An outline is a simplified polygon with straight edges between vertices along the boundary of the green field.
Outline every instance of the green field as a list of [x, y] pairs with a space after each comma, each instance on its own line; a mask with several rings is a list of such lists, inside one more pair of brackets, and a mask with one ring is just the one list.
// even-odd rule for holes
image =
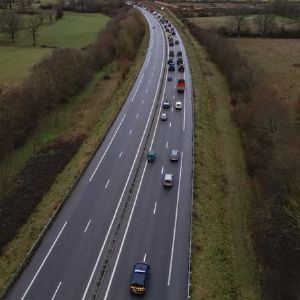
[[52, 24], [45, 23], [38, 32], [37, 47], [32, 47], [32, 39], [29, 32], [22, 31], [17, 38], [15, 44], [11, 43], [8, 37], [0, 34], [0, 81], [10, 84], [17, 83], [28, 75], [30, 68], [46, 54], [51, 52], [51, 48], [40, 47], [42, 46], [53, 47], [59, 47], [80, 48], [85, 46], [94, 41], [98, 33], [105, 25], [110, 18], [102, 14], [90, 13], [91, 14], [83, 13], [65, 12], [63, 19]]

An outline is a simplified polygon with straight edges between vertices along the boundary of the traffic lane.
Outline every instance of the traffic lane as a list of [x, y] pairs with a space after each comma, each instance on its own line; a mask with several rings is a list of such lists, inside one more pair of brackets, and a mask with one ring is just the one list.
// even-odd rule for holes
[[[151, 273], [156, 275], [156, 279], [151, 281], [146, 297], [146, 299], [166, 299], [168, 292], [166, 289], [168, 274], [171, 244], [172, 240], [172, 226], [174, 215], [176, 192], [175, 186], [177, 185], [176, 172], [177, 167], [174, 165], [168, 168], [174, 175], [174, 187], [169, 190], [163, 189], [163, 177], [160, 173], [159, 160], [153, 164], [148, 165], [143, 182], [148, 184], [143, 184], [135, 209], [123, 250], [121, 254], [119, 263], [113, 280], [108, 299], [127, 299], [126, 294], [130, 298], [128, 290], [132, 269], [132, 265], [138, 261], [142, 261], [146, 254], [146, 262], [151, 264]], [[161, 247], [157, 247], [159, 243]], [[155, 202], [157, 204], [155, 209]]]

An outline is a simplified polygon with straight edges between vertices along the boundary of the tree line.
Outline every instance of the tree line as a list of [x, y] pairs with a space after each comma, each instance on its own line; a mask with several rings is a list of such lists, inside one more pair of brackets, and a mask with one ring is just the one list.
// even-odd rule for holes
[[77, 92], [88, 83], [91, 78], [93, 73], [115, 60], [116, 60], [120, 70], [125, 77], [131, 62], [134, 58], [138, 50], [141, 41], [145, 33], [145, 27], [143, 19], [139, 12], [133, 9], [131, 10], [125, 9], [110, 20], [107, 24], [104, 30], [100, 32], [95, 42], [85, 49], [80, 50], [76, 49], [54, 49], [51, 54], [43, 59], [33, 67], [28, 78], [22, 82], [19, 86], [11, 87], [0, 85], [0, 160], [4, 158], [10, 151], [22, 145], [33, 132], [37, 125], [41, 117], [56, 109], [62, 104], [68, 102], [71, 96]]
[[215, 31], [201, 28], [189, 21], [185, 20], [186, 25], [197, 40], [204, 45], [215, 63], [219, 66], [226, 77], [232, 93], [231, 103], [234, 109], [234, 117], [241, 130], [246, 157], [248, 173], [258, 186], [257, 197], [253, 199], [250, 226], [251, 236], [257, 256], [263, 293], [263, 299], [297, 299], [297, 293], [300, 280], [299, 272], [300, 262], [300, 205], [299, 201], [300, 189], [300, 141], [299, 128], [295, 127], [295, 120], [300, 114], [300, 97], [294, 106], [279, 97], [277, 93], [267, 84], [262, 82], [257, 74], [253, 72], [248, 63], [240, 54], [231, 40], [224, 37]]

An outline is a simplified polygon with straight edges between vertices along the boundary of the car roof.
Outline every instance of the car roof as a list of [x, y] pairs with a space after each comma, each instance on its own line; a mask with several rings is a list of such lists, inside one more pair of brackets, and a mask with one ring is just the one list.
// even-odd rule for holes
[[170, 151], [172, 152], [171, 153], [174, 155], [178, 154], [179, 151], [174, 149]]
[[136, 263], [134, 266], [134, 271], [138, 271], [137, 272], [139, 271], [144, 272], [148, 270], [150, 266], [147, 264], [142, 262], [140, 263]]

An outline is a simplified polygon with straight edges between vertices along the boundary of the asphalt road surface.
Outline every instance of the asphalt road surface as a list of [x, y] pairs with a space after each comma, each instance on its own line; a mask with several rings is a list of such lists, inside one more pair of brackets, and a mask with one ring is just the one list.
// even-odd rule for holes
[[[176, 54], [178, 50], [182, 50], [185, 67], [185, 73], [167, 72], [167, 61], [169, 49], [166, 40], [166, 34], [155, 17], [147, 12], [143, 12], [149, 24], [150, 36], [149, 48], [143, 66], [123, 107], [103, 142], [47, 233], [35, 254], [7, 295], [7, 299], [54, 300], [99, 299], [124, 300], [133, 298], [129, 293], [129, 286], [133, 263], [144, 261], [151, 265], [151, 274], [145, 299], [162, 300], [182, 300], [188, 298], [189, 275], [190, 228], [190, 220], [192, 201], [192, 132], [193, 120], [191, 94], [191, 81], [186, 54], [180, 37], [176, 34], [179, 44], [172, 47]], [[169, 190], [163, 189], [163, 177], [166, 172], [174, 175], [173, 187]], [[180, 95], [176, 89], [177, 79], [185, 77], [187, 90]], [[151, 163], [146, 162], [146, 154], [149, 148], [157, 152], [156, 162]], [[180, 159], [176, 162], [170, 162], [169, 153], [172, 148], [180, 151]], [[167, 98], [172, 102], [169, 109], [162, 109], [162, 101]], [[182, 110], [175, 110], [175, 101], [181, 101], [183, 105]], [[167, 121], [160, 121], [160, 115], [163, 111], [167, 113]], [[173, 81], [165, 80], [171, 74]]]

